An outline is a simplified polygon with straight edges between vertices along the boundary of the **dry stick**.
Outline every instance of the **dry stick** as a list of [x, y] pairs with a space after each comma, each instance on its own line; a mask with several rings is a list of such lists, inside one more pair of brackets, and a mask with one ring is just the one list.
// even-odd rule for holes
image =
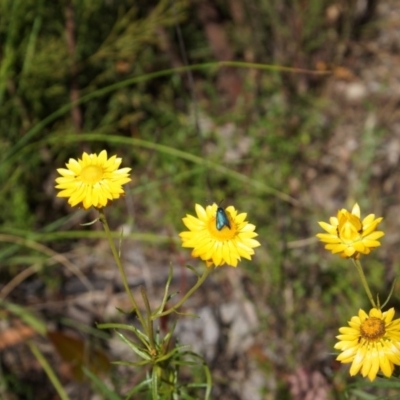
[[0, 290], [0, 299], [4, 300], [9, 294], [26, 279], [40, 270], [41, 266], [41, 263], [35, 263], [22, 271], [14, 277]]
[[89, 291], [93, 290], [93, 286], [86, 276], [81, 272], [81, 270], [66, 257], [62, 254], [58, 253], [47, 247], [37, 242], [20, 237], [12, 235], [0, 234], [0, 242], [6, 242], [13, 243], [33, 249], [47, 255], [53, 260], [58, 262], [63, 265], [73, 274], [77, 276], [82, 283]]

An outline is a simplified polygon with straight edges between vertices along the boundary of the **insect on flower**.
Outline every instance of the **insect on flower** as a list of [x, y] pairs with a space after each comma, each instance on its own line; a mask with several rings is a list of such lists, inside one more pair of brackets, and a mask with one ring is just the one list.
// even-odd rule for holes
[[[183, 242], [182, 246], [188, 248], [193, 248], [192, 257], [198, 257], [207, 262], [207, 267], [215, 266], [216, 267], [226, 264], [235, 267], [237, 266], [242, 257], [251, 260], [251, 256], [254, 255], [254, 248], [260, 246], [260, 243], [254, 239], [257, 235], [255, 231], [255, 226], [246, 221], [247, 214], [238, 212], [232, 205], [224, 209], [215, 203], [204, 208], [198, 204], [195, 205], [196, 217], [188, 214], [183, 218], [183, 222], [189, 231], [180, 232], [180, 236]], [[228, 228], [224, 230], [224, 225]]]
[[225, 211], [222, 207], [219, 206], [217, 209], [216, 214], [216, 227], [218, 231], [222, 230], [223, 227], [226, 226], [229, 228], [227, 229], [231, 229], [230, 223], [227, 215]]

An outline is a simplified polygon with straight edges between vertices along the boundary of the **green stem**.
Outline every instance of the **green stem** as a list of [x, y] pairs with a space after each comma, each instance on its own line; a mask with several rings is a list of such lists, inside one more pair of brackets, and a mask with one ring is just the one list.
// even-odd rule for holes
[[123, 267], [121, 261], [119, 254], [115, 246], [110, 229], [109, 228], [105, 214], [103, 208], [98, 209], [99, 213], [99, 219], [101, 222], [105, 231], [109, 244], [115, 260], [120, 273], [125, 290], [128, 295], [130, 299], [134, 309], [143, 328], [146, 329], [146, 325], [142, 315], [131, 291], [128, 284], [126, 275]]
[[212, 268], [206, 268], [202, 276], [199, 277], [196, 283], [175, 305], [167, 310], [152, 316], [153, 320], [170, 314], [177, 311], [177, 310], [181, 305], [185, 303], [188, 298], [199, 288], [213, 270]]
[[154, 350], [155, 348], [153, 322], [151, 318], [151, 310], [150, 305], [145, 288], [141, 286], [141, 292], [143, 300], [145, 305], [147, 316], [147, 328], [150, 345]]
[[352, 259], [352, 260], [360, 276], [361, 280], [362, 283], [369, 299], [371, 303], [374, 308], [377, 308], [377, 306], [375, 302], [368, 284], [361, 264], [360, 261], [353, 258]]

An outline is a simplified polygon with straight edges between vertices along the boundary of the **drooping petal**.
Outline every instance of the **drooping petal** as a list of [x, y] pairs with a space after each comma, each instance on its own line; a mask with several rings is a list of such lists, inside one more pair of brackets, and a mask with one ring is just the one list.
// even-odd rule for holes
[[351, 212], [343, 208], [337, 212], [337, 217], [330, 217], [329, 223], [321, 221], [317, 222], [326, 233], [318, 233], [316, 236], [323, 242], [328, 244], [324, 247], [334, 254], [338, 254], [342, 257], [347, 258], [351, 257], [357, 259], [363, 254], [367, 255], [375, 248], [380, 246], [379, 240], [385, 233], [381, 231], [377, 231], [377, 227], [383, 218], [375, 218], [375, 214], [370, 214], [361, 221], [360, 206], [356, 203], [353, 207]]

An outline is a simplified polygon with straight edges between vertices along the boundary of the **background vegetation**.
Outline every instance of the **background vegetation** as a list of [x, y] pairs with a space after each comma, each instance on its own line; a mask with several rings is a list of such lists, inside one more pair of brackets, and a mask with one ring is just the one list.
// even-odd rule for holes
[[[15, 333], [25, 312], [34, 312], [58, 333], [73, 329], [83, 341], [98, 344], [106, 358], [118, 357], [117, 344], [94, 329], [96, 322], [115, 320], [121, 287], [116, 283], [108, 287], [107, 250], [100, 226], [80, 227], [95, 217], [95, 213], [72, 210], [63, 199], [55, 199], [55, 170], [84, 151], [97, 152], [104, 149], [123, 158], [123, 166], [132, 166], [132, 181], [125, 198], [107, 211], [114, 229], [124, 226], [126, 253], [132, 265], [132, 287], [151, 286], [155, 300], [171, 262], [176, 269], [175, 285], [184, 291], [190, 279], [180, 266], [190, 261], [188, 252], [180, 248], [177, 235], [183, 228], [181, 217], [194, 211], [194, 203], [205, 204], [222, 201], [248, 213], [249, 221], [256, 225], [262, 245], [253, 262], [243, 262], [237, 270], [223, 268], [213, 276], [202, 297], [192, 304], [194, 310], [210, 310], [221, 329], [214, 353], [207, 357], [215, 379], [213, 396], [217, 399], [256, 399], [242, 388], [252, 386], [260, 399], [365, 398], [346, 369], [334, 363], [333, 346], [338, 327], [368, 303], [350, 263], [328, 255], [313, 237], [318, 230], [317, 222], [358, 201], [364, 214], [373, 213], [386, 217], [384, 247], [364, 262], [377, 291], [385, 298], [397, 270], [399, 161], [400, 145], [397, 105], [400, 97], [395, 89], [397, 55], [400, 43], [391, 27], [396, 27], [396, 1], [366, 2], [339, 0], [284, 1], [205, 0], [115, 1], [99, 0], [0, 0], [0, 209], [0, 296], [9, 306], [0, 309], [0, 397], [6, 399], [50, 399], [55, 391], [19, 336], [7, 343], [5, 333]], [[256, 313], [249, 346], [228, 353], [220, 307], [245, 299]], [[60, 368], [58, 372], [73, 398], [90, 399], [97, 390], [92, 383], [81, 382]], [[122, 395], [135, 382], [130, 370], [105, 372], [109, 386]], [[395, 397], [395, 391], [368, 387], [362, 391]], [[58, 356], [45, 340], [33, 337], [56, 361]], [[252, 63], [289, 67], [296, 70], [261, 69]], [[222, 65], [220, 61], [241, 61], [235, 66]], [[96, 302], [107, 302], [107, 306], [96, 310]], [[88, 285], [94, 298], [84, 297]], [[10, 305], [22, 306], [18, 313]], [[399, 301], [395, 291], [393, 306]]]

